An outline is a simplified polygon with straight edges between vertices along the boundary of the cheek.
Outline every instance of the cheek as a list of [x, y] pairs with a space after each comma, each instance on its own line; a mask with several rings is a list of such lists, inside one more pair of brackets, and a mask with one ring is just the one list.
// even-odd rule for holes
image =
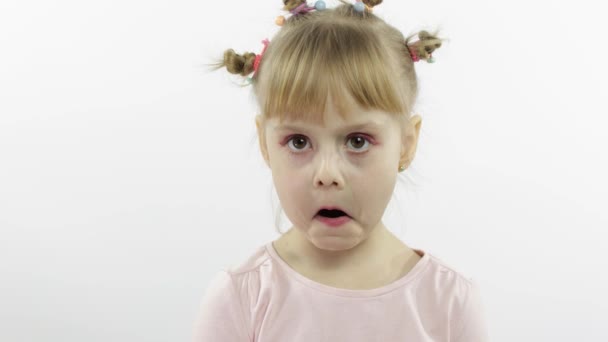
[[397, 172], [398, 166], [398, 159], [393, 157], [393, 154], [385, 153], [377, 153], [373, 157], [364, 159], [359, 165], [359, 169], [358, 176], [363, 178], [376, 180], [381, 179], [389, 178]]
[[395, 186], [396, 182], [396, 176], [392, 176], [390, 172], [378, 172], [374, 174], [368, 174], [365, 180], [360, 181], [353, 184], [354, 188], [359, 190], [357, 192], [363, 193], [360, 195], [372, 197], [376, 200], [391, 196]]
[[313, 201], [311, 199], [310, 184], [306, 182], [304, 177], [291, 173], [285, 173], [273, 175], [276, 191], [281, 207], [285, 214], [293, 224], [306, 224], [306, 221], [312, 218], [307, 216], [311, 213]]
[[364, 200], [373, 207], [373, 211], [382, 210], [390, 200], [396, 184], [397, 174], [397, 160], [393, 162], [385, 159], [367, 167], [357, 175], [358, 179], [353, 182], [353, 190], [357, 198]]
[[296, 202], [301, 201], [304, 197], [306, 189], [306, 185], [304, 179], [304, 177], [292, 171], [286, 172], [273, 172], [273, 179], [276, 191], [282, 203]]

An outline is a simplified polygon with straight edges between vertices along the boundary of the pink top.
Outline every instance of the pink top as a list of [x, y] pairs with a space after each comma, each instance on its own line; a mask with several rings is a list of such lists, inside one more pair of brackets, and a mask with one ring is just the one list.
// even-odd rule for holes
[[435, 257], [421, 250], [414, 249], [422, 258], [405, 276], [386, 286], [367, 290], [351, 290], [332, 287], [311, 280], [298, 273], [282, 260], [270, 242], [262, 246], [241, 265], [220, 271], [211, 281], [203, 298], [199, 315], [195, 325], [194, 342], [327, 342], [346, 341], [350, 342], [395, 341], [489, 342], [488, 332], [485, 324], [482, 300], [475, 282], [460, 274]]

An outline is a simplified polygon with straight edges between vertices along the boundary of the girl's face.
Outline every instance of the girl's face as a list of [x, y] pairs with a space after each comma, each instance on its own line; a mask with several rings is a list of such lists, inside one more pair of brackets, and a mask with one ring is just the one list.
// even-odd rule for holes
[[[409, 164], [414, 154], [420, 125], [418, 115], [410, 119], [415, 125], [408, 138], [407, 132], [401, 133], [405, 128], [397, 117], [378, 110], [366, 111], [355, 104], [344, 121], [336, 112], [330, 100], [323, 125], [286, 120], [280, 125], [277, 117], [264, 121], [259, 115], [256, 119], [262, 154], [267, 164], [271, 169], [276, 191], [287, 216], [299, 232], [318, 248], [335, 251], [351, 249], [365, 240], [379, 224], [394, 189], [399, 166]], [[351, 219], [337, 227], [331, 227], [319, 219], [318, 213], [322, 207], [340, 207]]]

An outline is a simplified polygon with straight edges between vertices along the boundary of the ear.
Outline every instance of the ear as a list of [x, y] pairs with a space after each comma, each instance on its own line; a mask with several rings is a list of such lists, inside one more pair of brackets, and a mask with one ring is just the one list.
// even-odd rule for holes
[[265, 129], [264, 120], [261, 114], [260, 114], [255, 117], [256, 128], [259, 140], [259, 144], [261, 153], [264, 160], [267, 166], [270, 167], [269, 163], [268, 152], [266, 142]]
[[403, 166], [406, 168], [408, 168], [415, 156], [421, 123], [421, 116], [415, 115], [410, 118], [406, 124], [404, 124], [405, 127], [402, 133], [402, 145], [401, 150], [400, 161], [399, 166]]

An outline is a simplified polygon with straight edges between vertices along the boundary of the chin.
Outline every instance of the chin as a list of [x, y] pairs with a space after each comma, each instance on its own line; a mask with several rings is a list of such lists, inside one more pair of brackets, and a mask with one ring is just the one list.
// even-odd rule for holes
[[317, 239], [311, 239], [311, 243], [319, 249], [330, 251], [342, 251], [351, 249], [357, 246], [361, 242], [357, 239], [354, 239], [346, 237], [330, 236], [325, 236]]

